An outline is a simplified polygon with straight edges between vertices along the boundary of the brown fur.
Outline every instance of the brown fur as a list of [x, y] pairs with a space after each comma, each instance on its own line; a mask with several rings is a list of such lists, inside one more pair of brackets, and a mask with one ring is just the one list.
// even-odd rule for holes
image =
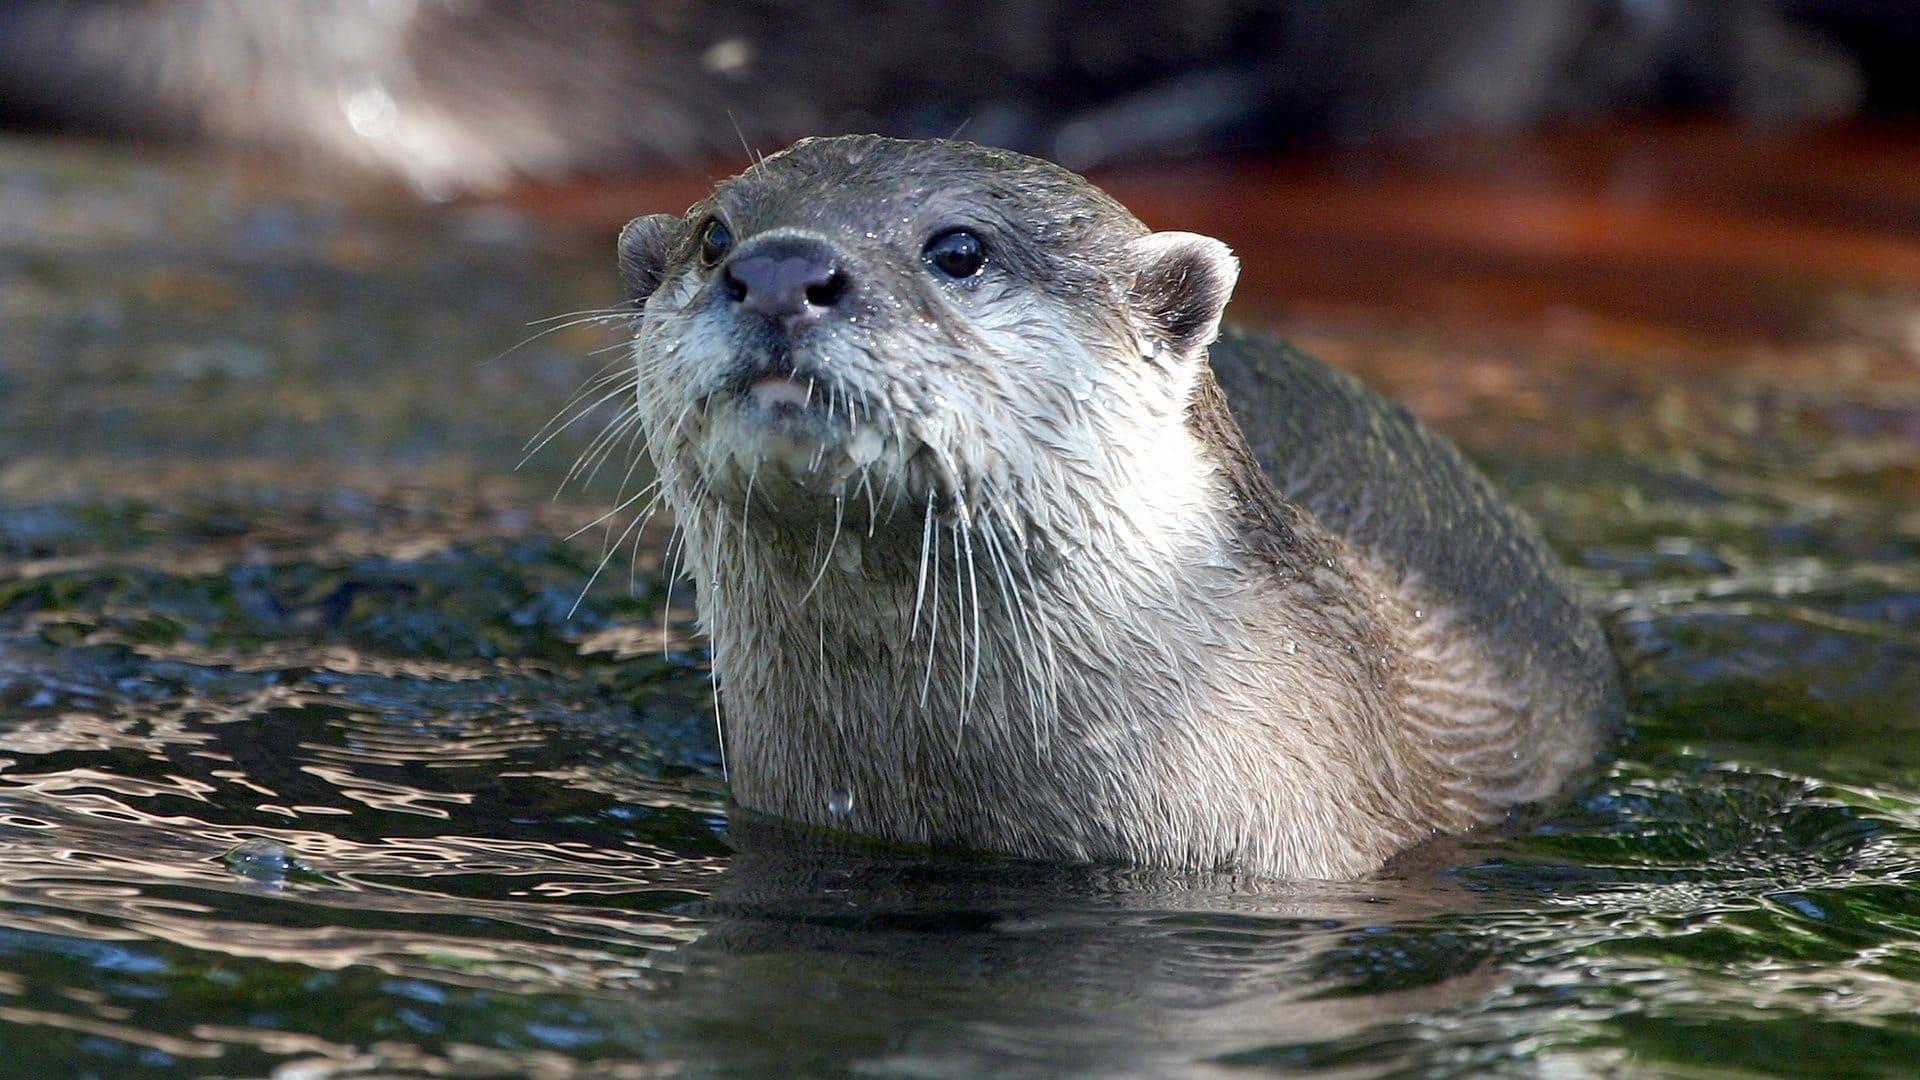
[[[1214, 344], [1237, 267], [1222, 245], [1198, 236], [1153, 234], [1086, 182], [1044, 162], [964, 145], [860, 138], [810, 141], [725, 184], [684, 218], [642, 218], [622, 238], [622, 272], [646, 304], [636, 340], [637, 409], [679, 524], [714, 650], [735, 799], [752, 810], [890, 839], [1056, 858], [1325, 877], [1360, 875], [1420, 839], [1495, 819], [1515, 805], [1554, 794], [1596, 759], [1621, 711], [1618, 681], [1599, 634], [1539, 537], [1447, 443], [1352, 380], [1270, 340], [1231, 334]], [[687, 240], [709, 215], [725, 215], [743, 251], [761, 236], [826, 245], [851, 283], [848, 301], [805, 330], [775, 336], [735, 311]], [[980, 231], [996, 257], [976, 282], [943, 282], [918, 261], [921, 243], [960, 222]], [[773, 349], [822, 407], [776, 417], [745, 393]]]

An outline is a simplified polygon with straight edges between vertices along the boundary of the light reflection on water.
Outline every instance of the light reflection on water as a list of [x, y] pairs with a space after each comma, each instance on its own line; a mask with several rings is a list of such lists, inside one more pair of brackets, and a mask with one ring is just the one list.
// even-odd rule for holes
[[[244, 614], [217, 646], [173, 635], [137, 644], [123, 627], [229, 593], [219, 578], [138, 579], [67, 595], [60, 579], [97, 581], [105, 561], [39, 576], [29, 612], [0, 643], [0, 699], [8, 702], [0, 777], [0, 1012], [25, 1060], [247, 1073], [306, 1062], [321, 1075], [453, 1068], [574, 1075], [689, 1066], [695, 1071], [864, 1068], [911, 1074], [1070, 1069], [1155, 1074], [1197, 1067], [1480, 1070], [1689, 1060], [1704, 1027], [1823, 1033], [1810, 1068], [1901, 1039], [1920, 992], [1920, 814], [1909, 751], [1885, 742], [1909, 715], [1902, 667], [1861, 680], [1914, 647], [1899, 622], [1824, 613], [1914, 608], [1913, 577], [1897, 567], [1620, 586], [1614, 623], [1651, 706], [1623, 760], [1584, 798], [1516, 832], [1432, 846], [1376, 880], [1351, 885], [1279, 883], [842, 851], [760, 821], [724, 822], [704, 669], [696, 653], [646, 664], [629, 650], [577, 649], [574, 659], [407, 659], [349, 646], [413, 601], [393, 596], [308, 628], [324, 640], [247, 643]], [[1859, 724], [1825, 731], [1830, 760], [1874, 762], [1846, 780], [1783, 769], [1820, 720], [1799, 718], [1786, 737], [1717, 711], [1728, 682], [1773, 691], [1774, 711], [1831, 697]], [[480, 544], [437, 555], [477, 580], [587, 572], [589, 560]], [[514, 657], [553, 657], [554, 633], [578, 643], [599, 633], [589, 626], [535, 625]], [[366, 564], [322, 564], [349, 580]]]
[[[319, 1076], [405, 1073], [562, 1076], [869, 1071], [913, 1075], [1413, 1070], [1464, 1075], [1677, 1067], [1707, 1057], [1749, 1071], [1903, 1072], [1920, 1047], [1920, 526], [1895, 467], [1920, 455], [1876, 426], [1851, 443], [1833, 433], [1880, 391], [1834, 378], [1760, 389], [1786, 420], [1743, 440], [1711, 422], [1745, 390], [1701, 387], [1685, 424], [1616, 410], [1602, 439], [1561, 453], [1490, 452], [1494, 474], [1540, 516], [1603, 608], [1636, 692], [1635, 731], [1611, 772], [1568, 806], [1511, 830], [1432, 846], [1366, 883], [1294, 884], [848, 851], [726, 813], [704, 660], [679, 608], [664, 619], [652, 536], [631, 588], [597, 589], [568, 617], [601, 549], [556, 541], [600, 511], [490, 484], [591, 364], [581, 341], [492, 366], [504, 322], [596, 303], [607, 277], [599, 252], [549, 251], [536, 233], [488, 246], [444, 243], [444, 224], [206, 194], [162, 169], [13, 150], [37, 202], [95, 198], [169, 210], [167, 244], [250, 304], [157, 290], [147, 250], [97, 260], [85, 212], [34, 215], [0, 260], [0, 543], [0, 1038], [9, 1071]], [[161, 359], [225, 333], [272, 345], [273, 384], [182, 380]], [[302, 243], [255, 252], [231, 217], [274, 212]], [[305, 251], [379, 252], [336, 265]]]

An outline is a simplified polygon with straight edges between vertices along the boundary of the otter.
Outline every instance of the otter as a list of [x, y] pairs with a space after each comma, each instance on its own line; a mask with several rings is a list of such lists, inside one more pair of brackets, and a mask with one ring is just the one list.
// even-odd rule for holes
[[1040, 159], [966, 143], [847, 136], [805, 140], [727, 180], [685, 214], [641, 216], [621, 232], [618, 263], [638, 310], [633, 337], [634, 401], [710, 642], [732, 799], [745, 810], [893, 842], [1038, 858], [1305, 878], [1361, 877], [1420, 841], [1487, 823], [1562, 792], [1599, 761], [1623, 713], [1622, 687], [1602, 635], [1535, 528], [1448, 442], [1354, 380], [1269, 337], [1220, 328], [1239, 264], [1219, 240], [1151, 229], [1081, 176]]

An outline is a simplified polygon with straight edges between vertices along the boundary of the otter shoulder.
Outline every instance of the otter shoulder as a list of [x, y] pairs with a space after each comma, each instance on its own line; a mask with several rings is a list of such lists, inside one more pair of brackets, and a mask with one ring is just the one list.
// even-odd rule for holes
[[1479, 645], [1537, 717], [1588, 726], [1603, 740], [1624, 712], [1617, 669], [1603, 636], [1540, 533], [1451, 442], [1425, 426], [1404, 407], [1276, 337], [1229, 328], [1211, 348], [1212, 371], [1255, 460], [1286, 502], [1310, 515], [1401, 587], [1412, 607], [1438, 615]]

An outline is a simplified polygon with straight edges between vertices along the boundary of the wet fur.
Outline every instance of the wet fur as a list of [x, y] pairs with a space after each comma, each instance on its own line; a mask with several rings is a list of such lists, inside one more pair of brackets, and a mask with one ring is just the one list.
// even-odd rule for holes
[[[635, 339], [638, 414], [680, 530], [718, 674], [734, 798], [757, 811], [891, 839], [1043, 857], [1321, 877], [1361, 875], [1419, 839], [1494, 819], [1516, 804], [1550, 795], [1596, 758], [1621, 707], [1611, 659], [1538, 537], [1448, 445], [1346, 377], [1261, 338], [1214, 340], [1236, 267], [1217, 241], [1151, 232], [1080, 178], [1040, 161], [964, 145], [853, 138], [809, 141], [730, 182], [682, 218], [641, 218], [622, 239], [622, 270], [645, 306]], [[751, 336], [714, 300], [689, 238], [708, 213], [726, 213], [742, 243], [782, 230], [832, 238], [866, 284], [847, 311], [792, 354], [795, 373], [819, 386], [830, 422], [785, 433], [740, 405], [740, 365], [782, 344]], [[956, 216], [989, 232], [996, 275], [963, 293], [930, 281], [916, 260], [922, 236]], [[1253, 437], [1236, 423], [1224, 381]]]

